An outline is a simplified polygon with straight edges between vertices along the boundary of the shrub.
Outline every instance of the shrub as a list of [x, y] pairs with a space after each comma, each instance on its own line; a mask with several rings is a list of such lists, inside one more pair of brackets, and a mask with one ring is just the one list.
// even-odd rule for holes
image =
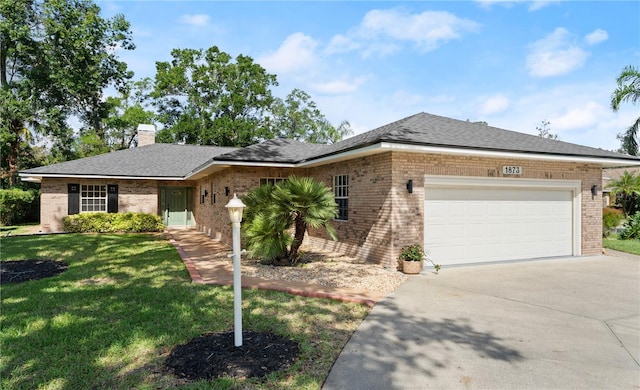
[[[300, 257], [299, 249], [304, 239], [305, 233], [309, 228], [317, 229], [324, 228], [329, 236], [335, 240], [336, 236], [335, 231], [329, 223], [337, 214], [337, 206], [330, 188], [313, 178], [289, 176], [286, 181], [279, 182], [275, 186], [268, 184], [251, 190], [242, 198], [247, 207], [243, 229], [248, 248], [251, 253], [259, 257], [263, 257], [266, 263], [280, 265], [294, 265]], [[288, 231], [293, 230], [293, 237]]]
[[0, 189], [0, 223], [4, 225], [10, 225], [28, 222], [37, 222], [39, 214], [39, 191], [30, 189], [26, 190], [18, 188]]
[[625, 224], [623, 230], [620, 234], [620, 238], [624, 240], [629, 239], [640, 239], [640, 212], [636, 212], [633, 216], [631, 216]]
[[84, 213], [67, 216], [63, 218], [63, 231], [70, 233], [112, 233], [116, 232], [127, 233], [152, 232], [161, 232], [164, 228], [161, 217], [155, 214], [130, 212], [126, 213], [110, 213], [94, 212], [92, 213]]
[[422, 261], [425, 255], [420, 245], [414, 243], [414, 245], [403, 247], [400, 252], [399, 259], [402, 261]]
[[602, 224], [603, 222], [603, 236], [606, 237], [610, 234], [612, 230], [616, 228], [622, 221], [624, 217], [622, 210], [610, 207], [603, 208]]

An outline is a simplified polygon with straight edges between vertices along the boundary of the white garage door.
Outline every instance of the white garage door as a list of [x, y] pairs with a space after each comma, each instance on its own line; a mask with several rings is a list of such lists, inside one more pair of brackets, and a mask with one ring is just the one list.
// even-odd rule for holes
[[572, 191], [565, 189], [498, 188], [472, 188], [458, 186], [454, 188], [425, 188], [425, 247], [434, 261], [443, 265], [573, 255], [573, 210]]

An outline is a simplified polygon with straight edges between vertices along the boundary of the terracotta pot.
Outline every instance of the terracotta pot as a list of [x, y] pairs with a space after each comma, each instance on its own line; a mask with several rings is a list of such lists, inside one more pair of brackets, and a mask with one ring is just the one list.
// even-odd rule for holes
[[403, 272], [406, 274], [418, 274], [422, 271], [424, 263], [424, 261], [403, 261]]

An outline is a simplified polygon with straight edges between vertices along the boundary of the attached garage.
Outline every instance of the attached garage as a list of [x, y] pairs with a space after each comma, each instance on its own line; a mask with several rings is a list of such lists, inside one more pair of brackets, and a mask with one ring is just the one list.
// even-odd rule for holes
[[580, 255], [580, 181], [537, 180], [494, 178], [425, 177], [424, 247], [434, 261], [442, 265], [449, 265], [576, 255]]

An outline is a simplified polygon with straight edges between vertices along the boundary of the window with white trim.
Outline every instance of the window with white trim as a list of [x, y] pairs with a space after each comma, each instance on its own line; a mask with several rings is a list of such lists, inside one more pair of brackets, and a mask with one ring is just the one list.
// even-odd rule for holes
[[92, 185], [83, 184], [81, 187], [81, 205], [80, 212], [107, 212], [107, 185]]
[[334, 198], [338, 206], [338, 214], [336, 220], [348, 221], [349, 179], [348, 175], [339, 175], [333, 177], [333, 184]]
[[275, 185], [286, 180], [286, 178], [260, 178], [260, 186], [267, 184], [271, 185]]

